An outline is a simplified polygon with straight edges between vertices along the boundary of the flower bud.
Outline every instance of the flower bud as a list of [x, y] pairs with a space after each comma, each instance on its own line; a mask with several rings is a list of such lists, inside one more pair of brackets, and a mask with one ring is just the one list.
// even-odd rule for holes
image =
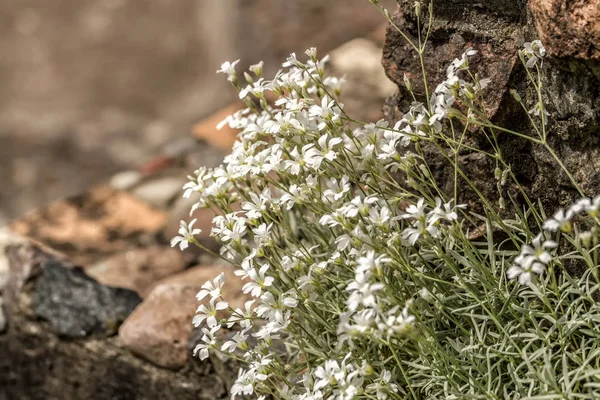
[[254, 80], [250, 74], [246, 72], [244, 72], [244, 77], [247, 82], [251, 84], [254, 83]]
[[522, 101], [521, 97], [520, 96], [516, 90], [512, 89], [511, 88], [510, 92], [513, 97], [517, 102], [521, 103]]
[[404, 83], [406, 87], [409, 92], [412, 92], [412, 85], [408, 76], [405, 72], [403, 76]]
[[502, 170], [498, 167], [496, 167], [494, 171], [494, 175], [497, 180], [500, 180], [502, 176]]
[[586, 231], [579, 233], [578, 238], [584, 247], [589, 248], [591, 247], [592, 233], [591, 231]]
[[419, 1], [415, 1], [414, 5], [415, 11], [416, 16], [420, 16], [421, 14], [421, 2]]
[[261, 61], [259, 63], [252, 65], [249, 68], [249, 70], [255, 74], [256, 74], [257, 77], [261, 77], [263, 73], [263, 67], [264, 63], [265, 62]]

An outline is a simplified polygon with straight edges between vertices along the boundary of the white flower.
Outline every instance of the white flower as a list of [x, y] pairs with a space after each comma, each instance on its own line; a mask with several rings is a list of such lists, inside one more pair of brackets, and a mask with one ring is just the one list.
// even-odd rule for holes
[[237, 308], [231, 315], [227, 322], [227, 327], [230, 328], [234, 326], [237, 322], [243, 329], [250, 327], [253, 316], [254, 310], [252, 306], [255, 300], [250, 300], [245, 302], [244, 306], [244, 310]]
[[201, 229], [195, 228], [194, 230], [193, 226], [198, 219], [194, 219], [188, 224], [184, 221], [180, 221], [179, 235], [172, 238], [170, 242], [171, 247], [174, 247], [179, 244], [179, 248], [183, 251], [189, 246], [189, 244], [195, 241], [194, 236], [202, 232]]
[[377, 400], [385, 400], [388, 398], [388, 394], [398, 392], [398, 385], [391, 382], [392, 375], [390, 371], [384, 369], [381, 373], [379, 378], [373, 383], [367, 386], [367, 391], [375, 392]]
[[575, 202], [568, 210], [573, 214], [578, 214], [583, 211], [585, 211], [593, 218], [597, 217], [600, 210], [600, 194], [592, 199], [588, 198], [582, 198]]
[[365, 274], [357, 273], [354, 281], [353, 281], [347, 286], [346, 290], [351, 293], [347, 301], [348, 310], [356, 311], [360, 305], [372, 308], [378, 308], [376, 298], [374, 293], [382, 289], [386, 286], [381, 283], [369, 283], [369, 274]]
[[367, 254], [357, 259], [357, 273], [361, 273], [370, 272], [374, 273], [376, 272], [381, 273], [382, 268], [382, 264], [391, 262], [392, 259], [384, 255], [377, 255], [374, 250], [369, 250]]
[[552, 257], [547, 250], [548, 249], [557, 248], [557, 243], [551, 240], [544, 240], [542, 243], [542, 235], [538, 234], [532, 241], [532, 246], [524, 245], [519, 256], [515, 258], [515, 265], [511, 266], [507, 271], [507, 277], [512, 280], [518, 277], [519, 279], [519, 283], [523, 285], [530, 283], [534, 273], [541, 275], [544, 271], [546, 266], [552, 259]]
[[351, 187], [349, 183], [349, 176], [343, 176], [339, 181], [335, 178], [330, 178], [326, 183], [329, 188], [323, 191], [323, 195], [327, 201], [332, 202], [339, 200], [343, 198], [345, 194], [349, 192]]
[[540, 40], [533, 40], [535, 41], [523, 43], [524, 48], [521, 52], [527, 57], [526, 68], [533, 68], [539, 60], [540, 60], [546, 55], [546, 51], [543, 45]]
[[211, 328], [210, 330], [206, 328], [202, 328], [202, 331], [204, 334], [201, 339], [202, 343], [196, 345], [193, 351], [193, 355], [196, 356], [199, 352], [199, 359], [203, 360], [209, 357], [209, 349], [216, 349], [216, 341], [215, 334], [220, 328], [220, 324]]
[[425, 210], [426, 206], [424, 203], [424, 199], [420, 198], [416, 204], [410, 204], [406, 209], [405, 213], [400, 214], [400, 218], [407, 219], [413, 218], [417, 220], [424, 220], [425, 216]]
[[216, 316], [218, 311], [222, 310], [227, 309], [228, 305], [227, 301], [220, 301], [215, 304], [214, 299], [209, 302], [208, 306], [203, 304], [198, 307], [197, 312], [193, 319], [194, 326], [198, 327], [202, 322], [206, 320], [206, 323], [209, 328], [212, 328], [219, 325]]
[[461, 205], [453, 206], [453, 200], [450, 200], [448, 203], [442, 204], [442, 200], [440, 198], [436, 198], [436, 207], [428, 213], [428, 223], [430, 224], [435, 223], [439, 220], [453, 221], [458, 219], [458, 215], [456, 211], [458, 209], [467, 207], [465, 205]]
[[318, 128], [321, 132], [327, 125], [327, 121], [335, 122], [339, 120], [341, 112], [340, 108], [335, 105], [337, 103], [333, 100], [329, 100], [328, 96], [324, 96], [321, 101], [321, 105], [312, 105], [309, 109], [309, 115], [316, 118], [320, 119], [322, 121], [318, 124]]
[[249, 68], [250, 71], [255, 73], [256, 75], [260, 77], [262, 75], [263, 71], [264, 62], [262, 61], [261, 61], [256, 64], [251, 65]]
[[396, 314], [397, 310], [397, 307], [395, 307], [388, 312], [388, 315], [384, 322], [380, 323], [378, 327], [380, 331], [385, 332], [389, 336], [390, 336], [396, 333], [403, 334], [407, 332], [411, 329], [413, 325], [416, 320], [416, 318], [408, 313], [408, 307], [405, 306], [400, 314]]
[[519, 262], [529, 257], [534, 257], [534, 259], [544, 264], [548, 264], [552, 260], [552, 256], [548, 253], [547, 249], [552, 249], [557, 247], [559, 245], [557, 243], [551, 240], [544, 240], [542, 243], [542, 235], [538, 234], [532, 241], [532, 246], [526, 245], [522, 247], [521, 253], [519, 257], [517, 257], [516, 262]]
[[569, 232], [572, 229], [571, 220], [573, 216], [573, 212], [570, 210], [565, 211], [561, 208], [553, 215], [554, 216], [543, 223], [543, 228], [550, 231], [555, 232], [558, 230], [565, 232]]
[[254, 297], [260, 297], [263, 288], [271, 286], [274, 282], [274, 278], [269, 276], [265, 276], [266, 271], [270, 268], [269, 264], [265, 264], [261, 266], [258, 272], [254, 269], [248, 270], [248, 275], [253, 282], [249, 282], [244, 285], [242, 289], [244, 293], [250, 293]]
[[338, 380], [343, 380], [345, 377], [345, 373], [341, 369], [337, 361], [333, 360], [326, 360], [323, 366], [320, 366], [315, 369], [313, 374], [315, 378], [315, 389], [319, 389], [324, 388], [328, 386], [335, 385]]
[[520, 285], [525, 285], [530, 283], [532, 281], [533, 273], [540, 275], [544, 272], [544, 265], [538, 262], [534, 261], [534, 259], [528, 259], [526, 263], [525, 261], [521, 264], [511, 266], [507, 271], [507, 276], [510, 280], [514, 279], [518, 277]]
[[247, 340], [248, 337], [247, 332], [249, 328], [244, 329], [244, 330], [236, 332], [230, 340], [225, 342], [221, 347], [221, 351], [233, 352], [237, 349], [245, 350], [248, 347]]
[[267, 225], [266, 223], [261, 223], [257, 228], [251, 229], [254, 234], [254, 239], [258, 246], [270, 244], [271, 240], [271, 231], [273, 223]]
[[297, 60], [296, 55], [295, 53], [291, 53], [289, 57], [287, 59], [282, 65], [284, 67], [291, 67], [289, 66], [301, 67], [304, 65], [303, 64]]
[[434, 238], [439, 237], [441, 232], [435, 225], [422, 223], [421, 219], [413, 222], [411, 226], [404, 229], [401, 234], [402, 240], [404, 245], [408, 245], [413, 246], [417, 243], [421, 235], [428, 235]]
[[223, 272], [211, 281], [208, 281], [202, 285], [202, 289], [198, 293], [196, 297], [198, 301], [202, 300], [208, 295], [210, 295], [212, 301], [213, 300], [222, 296], [222, 288], [225, 282], [225, 277]]
[[236, 64], [240, 61], [239, 59], [233, 62], [229, 62], [227, 61], [221, 64], [221, 69], [220, 69], [215, 72], [219, 73], [223, 73], [227, 75], [227, 80], [230, 82], [234, 82], [236, 79], [236, 73], [235, 68]]
[[248, 219], [252, 220], [261, 218], [262, 214], [266, 209], [266, 204], [271, 198], [268, 187], [259, 195], [253, 192], [249, 193], [250, 201], [246, 201], [241, 204], [242, 210], [246, 211], [246, 215]]

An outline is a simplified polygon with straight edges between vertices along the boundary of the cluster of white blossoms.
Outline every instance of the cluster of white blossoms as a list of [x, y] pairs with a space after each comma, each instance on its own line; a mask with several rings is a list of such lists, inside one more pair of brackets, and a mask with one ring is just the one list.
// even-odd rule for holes
[[[249, 84], [242, 88], [235, 70], [236, 62], [223, 64], [221, 70], [240, 92], [249, 107], [227, 118], [224, 123], [241, 131], [231, 153], [219, 169], [197, 169], [184, 188], [184, 196], [200, 195], [192, 210], [209, 206], [220, 210], [211, 233], [222, 244], [221, 255], [237, 265], [236, 275], [245, 281], [243, 292], [256, 299], [246, 303], [245, 310], [232, 310], [222, 296], [223, 275], [204, 285], [197, 298], [205, 302], [198, 309], [194, 324], [202, 327], [203, 335], [194, 352], [204, 359], [214, 350], [239, 357], [248, 362], [232, 388], [232, 395], [262, 393], [269, 378], [287, 382], [275, 397], [294, 399], [350, 399], [362, 394], [381, 400], [401, 391], [396, 382], [397, 369], [353, 363], [353, 351], [361, 340], [391, 344], [401, 342], [411, 334], [417, 321], [411, 313], [411, 303], [428, 289], [419, 287], [391, 299], [390, 292], [396, 290], [390, 282], [392, 272], [408, 261], [403, 254], [418, 253], [420, 246], [442, 245], [445, 231], [458, 223], [458, 207], [437, 197], [415, 198], [413, 193], [402, 190], [391, 173], [419, 169], [419, 156], [409, 150], [410, 145], [439, 131], [457, 98], [473, 97], [487, 82], [468, 83], [458, 77], [475, 51], [469, 50], [448, 68], [447, 80], [436, 88], [428, 104], [416, 103], [392, 129], [383, 121], [353, 128], [337, 98], [342, 80], [323, 75], [326, 58], [318, 60], [314, 49], [310, 49], [305, 63], [292, 54], [272, 80], [262, 78], [262, 63], [251, 67], [244, 75]], [[274, 340], [283, 340], [293, 348], [289, 361], [312, 348], [323, 353], [322, 364], [309, 368], [290, 368], [270, 351]], [[182, 223], [179, 237], [174, 238], [172, 244], [185, 248], [198, 231]], [[235, 336], [219, 344], [220, 328], [235, 329]], [[306, 322], [310, 314], [324, 330], [318, 333]], [[269, 105], [266, 92], [274, 92], [279, 98]], [[224, 318], [220, 312], [230, 309], [230, 317]], [[411, 249], [399, 253], [397, 245]]]
[[[584, 197], [574, 202], [571, 206], [566, 209], [561, 208], [556, 211], [553, 216], [545, 221], [542, 226], [545, 232], [539, 234], [531, 241], [531, 245], [524, 245], [521, 249], [521, 253], [514, 261], [515, 265], [511, 266], [507, 271], [507, 275], [509, 279], [514, 279], [518, 277], [519, 283], [523, 285], [531, 284], [534, 274], [541, 275], [545, 272], [546, 266], [554, 259], [548, 250], [555, 249], [559, 244], [552, 240], [544, 240], [543, 236], [547, 236], [558, 231], [568, 235], [573, 229], [572, 220], [579, 215], [584, 214], [593, 219], [597, 218], [600, 212], [600, 195], [593, 198]], [[578, 234], [579, 239], [584, 239], [590, 236], [591, 232], [585, 231]]]
[[[235, 69], [237, 62], [223, 64], [221, 69], [248, 107], [222, 121], [240, 132], [231, 152], [218, 169], [198, 168], [184, 187], [184, 197], [198, 196], [191, 212], [207, 206], [216, 211], [211, 235], [222, 245], [219, 256], [231, 262], [249, 300], [242, 309], [231, 309], [223, 294], [224, 274], [205, 284], [197, 297], [201, 303], [193, 322], [204, 333], [194, 351], [203, 360], [213, 351], [244, 362], [230, 394], [296, 400], [323, 399], [454, 398], [468, 392], [474, 398], [492, 387], [503, 389], [523, 366], [535, 367], [529, 360], [507, 366], [517, 355], [515, 341], [527, 340], [542, 322], [520, 327], [526, 317], [507, 319], [519, 305], [510, 293], [520, 289], [525, 297], [540, 294], [506, 281], [504, 273], [526, 286], [556, 260], [551, 254], [558, 245], [547, 237], [556, 231], [569, 232], [573, 216], [584, 211], [595, 218], [600, 208], [600, 198], [584, 199], [543, 223], [545, 231], [521, 248], [521, 254], [508, 256], [493, 245], [472, 242], [467, 232], [486, 218], [468, 211], [438, 187], [422, 150], [423, 143], [460, 143], [447, 133], [452, 118], [460, 124], [485, 114], [480, 94], [489, 82], [468, 73], [469, 58], [477, 53], [470, 48], [448, 66], [446, 77], [423, 102], [415, 102], [392, 128], [384, 121], [366, 124], [351, 120], [339, 100], [343, 80], [325, 75], [326, 56], [319, 60], [315, 49], [309, 49], [303, 62], [293, 53], [270, 81], [262, 77], [263, 63], [251, 66], [242, 85]], [[185, 249], [190, 242], [199, 246], [193, 222], [181, 225], [180, 234], [171, 243]], [[495, 380], [481, 385], [473, 380], [470, 370], [456, 368], [463, 362], [486, 367], [482, 378]], [[533, 41], [522, 53], [533, 66], [543, 55], [543, 46]], [[520, 375], [519, 387], [527, 387], [526, 379], [541, 376], [529, 370]], [[486, 224], [496, 226], [501, 217], [488, 208]], [[540, 394], [531, 388], [528, 395]], [[547, 304], [531, 300], [532, 305]]]

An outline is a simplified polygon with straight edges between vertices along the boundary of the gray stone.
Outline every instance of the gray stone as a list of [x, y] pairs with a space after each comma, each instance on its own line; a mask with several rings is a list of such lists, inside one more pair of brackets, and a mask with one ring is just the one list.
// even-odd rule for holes
[[66, 268], [59, 262], [50, 259], [42, 265], [41, 275], [37, 281], [33, 298], [33, 307], [36, 315], [48, 321], [52, 329], [56, 334], [74, 338], [92, 335], [97, 336], [109, 336], [115, 333], [120, 325], [142, 300], [133, 290], [104, 286], [85, 274], [80, 268]]
[[178, 170], [176, 176], [172, 176], [158, 177], [147, 182], [142, 183], [132, 191], [133, 195], [146, 202], [156, 207], [165, 208], [177, 197], [181, 196], [184, 193], [182, 187], [187, 181], [186, 177]]

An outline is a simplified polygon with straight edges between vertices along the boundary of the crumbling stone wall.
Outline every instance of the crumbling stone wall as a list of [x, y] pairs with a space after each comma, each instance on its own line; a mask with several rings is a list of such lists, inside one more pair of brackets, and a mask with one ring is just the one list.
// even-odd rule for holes
[[[425, 55], [426, 72], [432, 86], [444, 79], [446, 66], [470, 46], [479, 52], [469, 65], [483, 78], [491, 78], [490, 84], [484, 93], [488, 116], [498, 124], [517, 131], [528, 132], [531, 128], [525, 113], [509, 93], [510, 88], [517, 90], [526, 103], [534, 105], [532, 89], [527, 87], [524, 68], [519, 61], [517, 53], [524, 43], [541, 37], [548, 52], [542, 70], [545, 103], [551, 115], [549, 127], [549, 141], [563, 162], [582, 186], [587, 195], [595, 195], [600, 193], [600, 77], [600, 34], [600, 1], [534, 0], [491, 0], [483, 2], [475, 0], [433, 0], [434, 17], [429, 47]], [[567, 203], [579, 196], [567, 177], [544, 148], [506, 134], [499, 134], [499, 141], [503, 153], [520, 182], [528, 188], [533, 199], [539, 199], [550, 209]], [[417, 92], [424, 92], [418, 59], [395, 30], [388, 28], [383, 57], [383, 65], [389, 78], [398, 85], [400, 91], [386, 102], [385, 113], [390, 121], [397, 121], [410, 103], [403, 83], [403, 74], [408, 73]], [[479, 189], [490, 198], [497, 196], [495, 182], [492, 178], [495, 165], [488, 159], [474, 152], [465, 151], [458, 157], [464, 169], [473, 179]], [[393, 16], [395, 23], [416, 37], [416, 21], [413, 10], [414, 2], [400, 0]], [[436, 151], [426, 149], [434, 167], [436, 177], [445, 190], [452, 190], [454, 176], [451, 166], [435, 155]], [[476, 203], [477, 199], [464, 183], [459, 188], [460, 201]], [[480, 135], [473, 131], [469, 137], [470, 144], [486, 149], [486, 143]]]

